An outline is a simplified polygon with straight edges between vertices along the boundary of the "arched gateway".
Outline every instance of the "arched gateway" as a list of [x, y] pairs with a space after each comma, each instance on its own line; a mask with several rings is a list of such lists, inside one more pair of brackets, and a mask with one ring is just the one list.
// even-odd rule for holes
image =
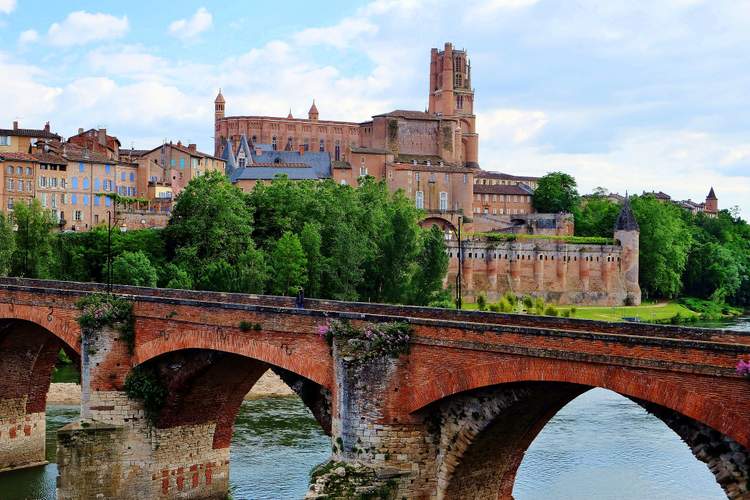
[[[656, 415], [685, 440], [699, 459], [707, 463], [730, 498], [747, 498], [750, 437], [750, 381], [734, 372], [739, 360], [750, 356], [750, 337], [741, 333], [635, 324], [613, 324], [565, 319], [312, 300], [299, 309], [291, 298], [116, 287], [113, 293], [133, 305], [129, 320], [78, 329], [76, 300], [104, 290], [99, 285], [0, 279], [0, 413], [0, 458], [5, 464], [30, 465], [38, 458], [18, 439], [19, 431], [39, 441], [31, 422], [43, 425], [43, 401], [55, 355], [62, 347], [81, 360], [83, 379], [82, 420], [59, 432], [58, 498], [220, 498], [227, 493], [231, 430], [242, 397], [268, 367], [277, 372], [301, 397], [333, 440], [332, 467], [323, 469], [314, 475], [312, 490], [324, 494], [329, 485], [325, 472], [355, 463], [358, 485], [398, 498], [510, 498], [517, 469], [530, 442], [560, 408], [591, 387], [604, 387], [626, 396]], [[356, 363], [346, 352], [347, 343], [330, 347], [319, 331], [334, 318], [347, 320], [354, 329], [382, 322], [408, 323], [411, 334], [408, 353], [397, 357], [369, 356]]]

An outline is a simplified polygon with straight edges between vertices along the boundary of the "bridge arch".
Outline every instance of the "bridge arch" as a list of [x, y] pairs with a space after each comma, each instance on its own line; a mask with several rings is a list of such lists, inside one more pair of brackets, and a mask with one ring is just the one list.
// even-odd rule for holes
[[[684, 379], [662, 372], [539, 358], [508, 357], [499, 364], [471, 365], [461, 369], [449, 368], [435, 374], [433, 381], [414, 388], [410, 408], [415, 415], [425, 415], [434, 421], [437, 414], [442, 425], [439, 431], [440, 455], [437, 463], [438, 498], [458, 498], [463, 496], [511, 498], [516, 473], [527, 449], [553, 416], [575, 398], [594, 387], [605, 388], [629, 398], [657, 417], [684, 440], [698, 459], [706, 463], [730, 498], [746, 498], [750, 484], [750, 449], [747, 444], [750, 425], [748, 418], [749, 393], [746, 381], [739, 379], [734, 395], [718, 395], [711, 390], [709, 377], [692, 374]], [[731, 454], [739, 454], [739, 465]]]
[[30, 304], [20, 304], [12, 303], [0, 303], [0, 329], [8, 328], [14, 323], [29, 323], [52, 335], [64, 343], [65, 349], [80, 355], [80, 327], [77, 321], [78, 313], [77, 309], [67, 309], [51, 307], [41, 307]]
[[729, 380], [718, 394], [715, 388], [716, 377], [687, 372], [683, 378], [673, 372], [545, 358], [537, 358], [514, 356], [505, 356], [490, 363], [463, 363], [462, 367], [450, 366], [439, 369], [411, 391], [408, 411], [412, 413], [449, 396], [494, 385], [522, 382], [553, 382], [573, 384], [586, 387], [601, 387], [625, 396], [663, 407], [695, 420], [733, 439], [746, 448], [750, 445], [750, 384], [740, 377]]
[[261, 341], [252, 345], [246, 342], [239, 348], [230, 348], [210, 343], [192, 342], [189, 348], [161, 348], [141, 357], [138, 366], [156, 370], [158, 377], [166, 385], [167, 397], [156, 422], [158, 428], [169, 428], [188, 425], [216, 424], [213, 433], [213, 449], [229, 448], [235, 420], [245, 396], [269, 368], [280, 377], [302, 400], [327, 434], [331, 433], [330, 389], [325, 384], [328, 380], [307, 361], [289, 361], [288, 351], [284, 347], [264, 345]]

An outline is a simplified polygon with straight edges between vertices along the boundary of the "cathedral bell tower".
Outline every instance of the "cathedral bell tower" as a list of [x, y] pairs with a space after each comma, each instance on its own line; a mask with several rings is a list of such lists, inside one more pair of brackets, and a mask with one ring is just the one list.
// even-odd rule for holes
[[215, 99], [215, 121], [219, 122], [218, 121], [224, 118], [225, 114], [225, 100], [220, 88], [218, 95]]
[[476, 118], [473, 111], [474, 99], [474, 91], [471, 85], [471, 66], [466, 50], [455, 50], [451, 43], [445, 43], [443, 52], [434, 47], [431, 52], [430, 71], [430, 81], [428, 112], [446, 119], [456, 120], [460, 129], [460, 145], [461, 153], [459, 157], [467, 167], [478, 167], [478, 135], [476, 131]]

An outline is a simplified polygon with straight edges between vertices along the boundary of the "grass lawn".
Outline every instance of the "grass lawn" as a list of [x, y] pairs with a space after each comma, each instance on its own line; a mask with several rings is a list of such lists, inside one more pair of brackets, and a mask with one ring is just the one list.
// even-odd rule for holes
[[[582, 319], [587, 319], [605, 321], [620, 321], [625, 317], [639, 317], [641, 321], [646, 322], [671, 318], [678, 313], [683, 317], [699, 316], [699, 314], [694, 312], [682, 305], [674, 302], [668, 303], [652, 303], [635, 306], [607, 307], [596, 306], [586, 307], [577, 307], [576, 312], [571, 317]], [[563, 311], [570, 308], [567, 306], [559, 306], [558, 310]]]
[[[561, 315], [563, 311], [569, 310], [572, 307], [576, 307], [576, 312], [570, 316], [571, 318], [586, 319], [604, 321], [622, 321], [624, 317], [638, 317], [644, 322], [649, 322], [655, 320], [670, 319], [678, 313], [683, 317], [698, 316], [700, 315], [694, 312], [682, 305], [675, 302], [667, 303], [647, 303], [637, 306], [620, 306], [616, 307], [594, 306], [571, 306], [565, 305], [555, 306]], [[478, 310], [476, 303], [463, 304], [463, 309], [468, 310]]]

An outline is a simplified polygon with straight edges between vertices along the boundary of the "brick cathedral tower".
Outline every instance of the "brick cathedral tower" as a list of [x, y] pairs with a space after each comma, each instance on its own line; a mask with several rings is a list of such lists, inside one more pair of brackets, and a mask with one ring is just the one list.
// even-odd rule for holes
[[462, 153], [461, 158], [465, 165], [471, 167], [478, 167], [478, 135], [476, 131], [476, 118], [473, 111], [474, 97], [474, 91], [471, 85], [471, 67], [466, 50], [455, 50], [451, 43], [445, 43], [443, 52], [433, 47], [431, 54], [429, 103], [428, 112], [447, 118], [457, 120], [460, 125], [460, 141]]

